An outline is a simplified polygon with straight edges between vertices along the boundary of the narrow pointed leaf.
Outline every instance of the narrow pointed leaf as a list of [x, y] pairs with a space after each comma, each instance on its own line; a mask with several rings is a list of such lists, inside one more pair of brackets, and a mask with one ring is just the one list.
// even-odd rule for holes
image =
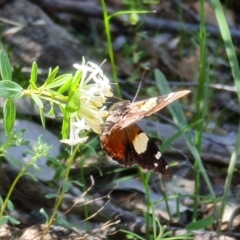
[[42, 109], [43, 108], [43, 104], [41, 99], [35, 94], [31, 94], [31, 96], [34, 101], [37, 105], [38, 107]]
[[190, 230], [196, 230], [205, 229], [207, 227], [211, 226], [214, 222], [215, 221], [213, 217], [209, 216], [211, 217], [207, 217], [197, 221], [189, 224], [186, 227], [185, 225], [185, 229]]
[[0, 73], [3, 80], [12, 80], [12, 70], [10, 62], [6, 53], [2, 50], [0, 50]]
[[16, 108], [14, 103], [13, 100], [9, 99], [8, 98], [5, 102], [3, 110], [4, 116], [4, 124], [5, 134], [8, 135], [11, 131], [14, 125], [14, 124], [16, 117]]
[[57, 93], [63, 93], [68, 90], [69, 90], [70, 87], [72, 83], [73, 79], [73, 77], [70, 78], [66, 81], [65, 82], [57, 91], [59, 92]]
[[7, 208], [11, 211], [15, 210], [14, 209], [14, 205], [13, 204], [9, 199], [7, 203]]
[[69, 127], [70, 123], [70, 119], [68, 111], [65, 111], [64, 115], [63, 116], [62, 132], [62, 139], [66, 139], [68, 137], [69, 131], [70, 125]]
[[31, 72], [31, 76], [30, 81], [29, 81], [32, 86], [34, 89], [37, 88], [36, 83], [37, 79], [37, 75], [38, 67], [36, 62], [33, 62]]
[[45, 119], [44, 110], [41, 108], [39, 108], [39, 111], [42, 125], [45, 129], [46, 126], [46, 122]]
[[59, 70], [59, 67], [56, 67], [53, 71], [49, 72], [49, 75], [44, 84], [45, 86], [49, 88], [49, 84], [53, 82], [55, 80], [55, 76], [56, 76]]
[[62, 75], [52, 80], [51, 83], [50, 83], [47, 85], [46, 86], [48, 89], [53, 88], [55, 88], [63, 85], [67, 82], [72, 82], [72, 74], [66, 74]]

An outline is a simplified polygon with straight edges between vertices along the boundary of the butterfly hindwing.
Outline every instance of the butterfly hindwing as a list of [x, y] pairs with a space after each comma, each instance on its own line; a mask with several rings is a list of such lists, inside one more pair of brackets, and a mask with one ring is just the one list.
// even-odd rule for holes
[[165, 179], [171, 178], [171, 172], [165, 160], [162, 156], [159, 150], [154, 141], [149, 138], [136, 124], [134, 124], [121, 130], [115, 130], [110, 133], [107, 137], [102, 135], [100, 138], [102, 144], [102, 148], [115, 160], [119, 162], [121, 165], [128, 166], [136, 165], [136, 164], [145, 169], [151, 170], [158, 173], [161, 173]]

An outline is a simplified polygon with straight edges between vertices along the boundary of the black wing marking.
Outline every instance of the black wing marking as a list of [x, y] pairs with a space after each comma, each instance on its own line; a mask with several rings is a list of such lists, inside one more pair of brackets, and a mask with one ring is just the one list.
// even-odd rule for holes
[[121, 130], [115, 130], [106, 135], [101, 135], [100, 139], [103, 150], [107, 152], [107, 154], [117, 161], [122, 165], [127, 166], [137, 165], [145, 169], [151, 170], [157, 173], [161, 173], [164, 179], [170, 179], [172, 175], [170, 170], [165, 160], [162, 156], [159, 150], [154, 141], [149, 138], [136, 124], [132, 124], [132, 125]]

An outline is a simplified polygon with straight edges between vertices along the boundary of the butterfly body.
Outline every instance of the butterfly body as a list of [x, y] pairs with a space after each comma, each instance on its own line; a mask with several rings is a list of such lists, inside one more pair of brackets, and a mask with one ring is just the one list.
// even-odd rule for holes
[[165, 160], [153, 140], [148, 137], [146, 133], [144, 133], [136, 123], [144, 117], [152, 114], [158, 111], [173, 101], [189, 93], [191, 91], [187, 90], [183, 91], [172, 93], [158, 97], [132, 103], [129, 100], [114, 104], [112, 108], [109, 110], [109, 114], [104, 125], [100, 140], [103, 150], [107, 152], [114, 160], [125, 166], [131, 166], [136, 164], [149, 170], [162, 174], [164, 178], [171, 178], [171, 172]]

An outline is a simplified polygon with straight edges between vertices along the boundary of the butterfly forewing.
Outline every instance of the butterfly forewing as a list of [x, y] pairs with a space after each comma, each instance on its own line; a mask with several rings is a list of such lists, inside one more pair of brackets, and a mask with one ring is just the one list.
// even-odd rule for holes
[[191, 92], [189, 90], [185, 90], [183, 91], [173, 92], [156, 98], [156, 103], [153, 107], [148, 109], [144, 116], [149, 116], [165, 107], [166, 106], [176, 100]]
[[115, 104], [111, 112], [111, 109], [109, 115], [110, 118], [117, 115], [116, 114], [117, 112], [121, 114], [116, 121], [111, 121], [116, 123], [113, 127], [114, 128], [118, 128], [122, 129], [142, 119], [143, 117], [148, 116], [160, 110], [172, 102], [182, 97], [190, 92], [189, 90], [185, 90], [183, 91], [174, 92], [158, 97], [156, 97], [145, 100], [132, 103], [128, 101], [124, 101], [120, 103]]

